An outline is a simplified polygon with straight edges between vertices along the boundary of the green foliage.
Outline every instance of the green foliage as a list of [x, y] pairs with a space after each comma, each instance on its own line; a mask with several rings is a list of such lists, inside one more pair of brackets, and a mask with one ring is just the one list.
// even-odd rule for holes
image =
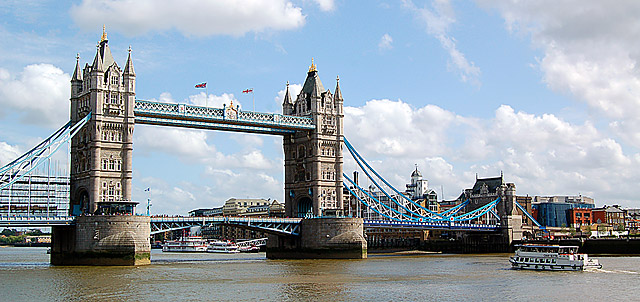
[[43, 234], [43, 232], [41, 230], [37, 229], [34, 229], [30, 230], [30, 231], [26, 233], [26, 235], [31, 236], [39, 236]]
[[12, 236], [0, 237], [0, 244], [13, 244], [24, 241], [25, 237], [25, 235], [22, 235], [18, 236]]
[[4, 229], [0, 234], [6, 236], [15, 236], [17, 232], [15, 229]]

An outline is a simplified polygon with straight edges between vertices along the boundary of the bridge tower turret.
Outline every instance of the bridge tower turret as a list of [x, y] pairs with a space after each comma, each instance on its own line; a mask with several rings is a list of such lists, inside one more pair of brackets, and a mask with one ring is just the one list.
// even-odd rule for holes
[[133, 142], [135, 91], [135, 77], [130, 48], [124, 71], [116, 64], [109, 48], [105, 29], [92, 64], [86, 64], [81, 72], [78, 57], [71, 83], [70, 113], [73, 124], [91, 112], [91, 118], [71, 141], [70, 196], [70, 214], [76, 217], [74, 225], [62, 226], [53, 226], [52, 231], [51, 265], [143, 265], [150, 264], [150, 217], [131, 215], [112, 215], [123, 207], [130, 209], [132, 169], [131, 163]]
[[103, 202], [131, 201], [132, 152], [134, 121], [133, 108], [135, 104], [135, 75], [130, 51], [124, 71], [122, 71], [114, 59], [109, 48], [106, 32], [104, 31], [91, 66], [86, 64], [81, 73], [78, 57], [75, 71], [71, 81], [71, 122], [76, 122], [92, 111], [91, 119], [71, 141], [70, 206], [70, 215], [79, 215], [85, 213], [96, 213]]
[[343, 207], [342, 184], [343, 159], [341, 146], [343, 139], [343, 101], [339, 86], [336, 86], [336, 93], [332, 94], [329, 90], [325, 90], [318, 76], [318, 70], [312, 61], [302, 90], [292, 104], [288, 89], [283, 104], [283, 113], [289, 115], [311, 117], [316, 125], [315, 129], [307, 133], [301, 132], [291, 135], [286, 135], [283, 140], [283, 144], [285, 163], [285, 204], [286, 214], [291, 217], [302, 217], [326, 215], [340, 215]]

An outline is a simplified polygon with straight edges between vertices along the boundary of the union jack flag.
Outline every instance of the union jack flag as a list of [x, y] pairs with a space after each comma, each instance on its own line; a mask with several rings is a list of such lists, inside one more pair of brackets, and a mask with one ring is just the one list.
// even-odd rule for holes
[[206, 84], [208, 83], [205, 82], [200, 84], [195, 85], [195, 88], [206, 88]]

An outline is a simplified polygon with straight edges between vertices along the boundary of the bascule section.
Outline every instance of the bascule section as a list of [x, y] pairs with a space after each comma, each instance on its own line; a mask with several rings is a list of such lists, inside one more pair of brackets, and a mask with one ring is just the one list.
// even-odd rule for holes
[[320, 80], [316, 66], [312, 62], [301, 92], [293, 103], [291, 98], [288, 85], [283, 103], [283, 114], [311, 118], [315, 127], [310, 131], [284, 135], [283, 143], [285, 162], [285, 198], [286, 212], [289, 217], [297, 217], [338, 216], [342, 215], [343, 203], [342, 177], [343, 165], [342, 147], [343, 135], [343, 101], [338, 78], [334, 94], [329, 90], [325, 90]]

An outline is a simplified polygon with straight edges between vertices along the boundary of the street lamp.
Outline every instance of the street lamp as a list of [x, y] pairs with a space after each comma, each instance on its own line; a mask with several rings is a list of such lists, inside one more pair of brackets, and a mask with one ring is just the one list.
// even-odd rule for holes
[[151, 193], [150, 188], [148, 188], [144, 191], [148, 192], [147, 207], [147, 211], [146, 215], [149, 216], [150, 216], [150, 211], [151, 201], [150, 203], [151, 197]]

